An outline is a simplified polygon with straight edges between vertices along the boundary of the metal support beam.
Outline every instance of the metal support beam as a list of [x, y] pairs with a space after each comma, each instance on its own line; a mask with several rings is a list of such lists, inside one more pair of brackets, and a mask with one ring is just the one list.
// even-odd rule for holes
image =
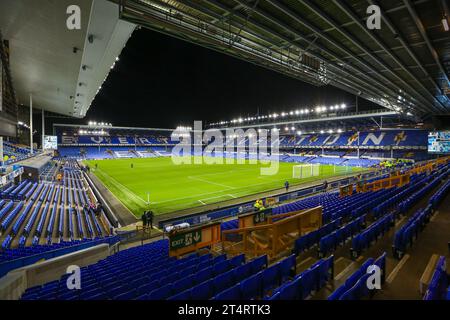
[[0, 136], [0, 166], [3, 166], [3, 161], [4, 157], [3, 150], [3, 137]]
[[[355, 21], [358, 27], [362, 30], [380, 47], [400, 66], [403, 66], [402, 62], [397, 58], [385, 44], [374, 35], [374, 33], [367, 29], [365, 25], [362, 24], [358, 17], [355, 13], [351, 11], [348, 5], [339, 0], [332, 0], [335, 5], [339, 7], [342, 11]], [[431, 99], [435, 101], [443, 108], [443, 106], [419, 81], [419, 85], [427, 92]], [[426, 102], [429, 107], [430, 105], [432, 110], [439, 110], [430, 103], [429, 100], [420, 95]], [[407, 73], [414, 79], [417, 79], [411, 73], [410, 71], [405, 68]], [[378, 5], [375, 1], [369, 0], [369, 3]], [[381, 16], [385, 19], [384, 15]]]
[[433, 46], [419, 17], [412, 3], [408, 0], [403, 0], [404, 3], [408, 9], [409, 12], [421, 34], [422, 37], [425, 41], [430, 52], [432, 56], [439, 68], [440, 72], [441, 72], [444, 79], [448, 82], [449, 80], [448, 78], [445, 70], [441, 63], [441, 62], [435, 48]]
[[[325, 61], [330, 66], [332, 66], [341, 72], [346, 74], [346, 76], [355, 79], [359, 82], [373, 83], [372, 88], [381, 92], [381, 93], [373, 95], [376, 96], [383, 97], [383, 94], [388, 94], [390, 91], [391, 103], [397, 99], [397, 93], [393, 89], [378, 81], [374, 81], [374, 79], [368, 76], [360, 69], [348, 64], [337, 56], [334, 52], [325, 47], [315, 43], [311, 45], [316, 49], [324, 53], [328, 56], [338, 59], [337, 61], [348, 68], [349, 72], [348, 72], [341, 67], [334, 64], [324, 57], [322, 55], [319, 59]], [[254, 12], [261, 17], [276, 25], [295, 36], [311, 44], [311, 41], [308, 39], [297, 30], [295, 30], [278, 19], [270, 16], [265, 12], [259, 9], [254, 9]], [[219, 4], [215, 1], [205, 0], [223, 10], [228, 10], [222, 6], [224, 5]], [[234, 0], [248, 10], [252, 8], [249, 5], [239, 0]], [[361, 73], [364, 79], [354, 77], [354, 73]], [[266, 30], [265, 31], [277, 36], [280, 37], [274, 30]], [[364, 90], [361, 92], [370, 92], [370, 90]], [[254, 22], [253, 20], [253, 25], [258, 25]], [[320, 33], [320, 29], [315, 31]]]
[[33, 154], [33, 102], [32, 93], [30, 93], [30, 116], [29, 114], [30, 120], [30, 154]]
[[[438, 92], [442, 95], [442, 91], [440, 86], [429, 74], [425, 68], [411, 49], [411, 45], [407, 43], [399, 33], [395, 26], [385, 14], [382, 14], [382, 18], [383, 20], [393, 33], [397, 35], [397, 39], [401, 44], [402, 46], [407, 52], [424, 74], [427, 78], [432, 84]], [[435, 97], [430, 93], [438, 104], [440, 108], [446, 110], [446, 107]], [[378, 1], [373, 0], [369, 0], [369, 3], [379, 5]], [[423, 88], [425, 87], [420, 83]], [[449, 41], [448, 40], [443, 41]]]
[[[316, 14], [320, 16], [324, 21], [331, 25], [340, 33], [371, 58], [379, 65], [383, 67], [388, 72], [399, 81], [406, 87], [414, 93], [413, 97], [421, 94], [407, 83], [405, 80], [392, 70], [393, 69], [381, 60], [381, 59], [371, 52], [371, 50], [364, 45], [345, 30], [339, 27], [338, 23], [334, 19], [328, 15], [322, 12], [322, 10], [308, 0], [302, 0], [300, 1]], [[351, 57], [360, 63], [362, 63], [370, 66], [367, 62], [359, 60], [354, 54], [350, 54]], [[386, 81], [390, 81], [392, 87], [392, 81], [389, 80], [380, 73], [376, 72], [374, 73]], [[408, 69], [401, 63], [401, 69], [405, 71]], [[374, 68], [370, 68], [373, 73]], [[401, 87], [397, 86], [397, 91]], [[379, 69], [375, 69], [376, 71], [380, 71]], [[425, 98], [424, 101], [429, 102]], [[418, 81], [415, 77], [413, 78]]]
[[[290, 29], [285, 30], [289, 32], [296, 38], [294, 40], [287, 37], [272, 30], [252, 19], [248, 19], [244, 16], [236, 12], [232, 15], [237, 18], [248, 21], [249, 24], [265, 33], [269, 33], [280, 39], [285, 43], [289, 43], [291, 48], [295, 47], [299, 51], [304, 52], [304, 48], [294, 42], [298, 40], [306, 41], [308, 46], [312, 46], [316, 49], [314, 53], [310, 52], [309, 55], [315, 58], [326, 62], [329, 69], [327, 69], [335, 74], [330, 77], [334, 86], [355, 94], [359, 91], [362, 93], [361, 96], [367, 99], [374, 97], [382, 98], [388, 88], [380, 89], [375, 86], [367, 87], [367, 83], [370, 82], [371, 78], [361, 79], [354, 76], [357, 73], [365, 74], [360, 70], [353, 70], [353, 66], [348, 66], [349, 72], [337, 64], [337, 62], [331, 62], [316, 52], [323, 52], [330, 56], [334, 57], [340, 64], [345, 64], [345, 61], [341, 60], [332, 52], [321, 46], [317, 46], [310, 40], [301, 35], [297, 31]], [[189, 0], [178, 0], [183, 4], [192, 8], [212, 18], [217, 18], [216, 13], [206, 10], [197, 3]], [[227, 12], [231, 9], [216, 1], [204, 0], [210, 5]], [[270, 39], [261, 38], [260, 34], [244, 29], [246, 33], [263, 41], [271, 43], [272, 47], [276, 47]], [[394, 102], [397, 97], [397, 93], [393, 92], [390, 97]], [[245, 3], [239, 2], [245, 9], [253, 9], [253, 7], [247, 6]], [[273, 23], [281, 24], [278, 21]], [[214, 27], [220, 28], [218, 25]], [[236, 28], [241, 27], [236, 25]], [[388, 108], [388, 106], [384, 105], [383, 106]]]
[[42, 124], [42, 137], [41, 144], [42, 142], [41, 147], [43, 152], [44, 150], [45, 133], [45, 116], [44, 109], [42, 109], [42, 120], [41, 118]]

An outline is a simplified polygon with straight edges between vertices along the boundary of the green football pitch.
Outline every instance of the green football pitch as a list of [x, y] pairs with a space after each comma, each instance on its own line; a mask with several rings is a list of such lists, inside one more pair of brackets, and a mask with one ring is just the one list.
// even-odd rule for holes
[[319, 176], [300, 179], [293, 178], [293, 163], [279, 163], [279, 169], [277, 175], [261, 175], [260, 167], [270, 167], [267, 163], [250, 164], [247, 160], [244, 164], [187, 164], [175, 165], [170, 157], [163, 157], [159, 158], [146, 158], [124, 159], [94, 160], [84, 161], [89, 165], [93, 172], [114, 195], [138, 218], [147, 207], [147, 199], [150, 200], [150, 208], [157, 214], [162, 214], [188, 208], [206, 205], [275, 189], [283, 188], [285, 180], [290, 182], [291, 186], [329, 177], [353, 173], [364, 169], [353, 167], [342, 167], [330, 165], [321, 165], [319, 169]]

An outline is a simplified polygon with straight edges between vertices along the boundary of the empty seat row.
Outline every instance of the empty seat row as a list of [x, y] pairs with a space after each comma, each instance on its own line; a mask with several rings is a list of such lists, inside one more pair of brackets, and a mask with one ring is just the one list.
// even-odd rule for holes
[[396, 258], [401, 259], [409, 246], [412, 246], [414, 239], [418, 238], [418, 233], [422, 230], [429, 221], [432, 214], [432, 207], [430, 203], [425, 209], [421, 209], [414, 213], [412, 217], [395, 233], [393, 247], [393, 253]]
[[272, 296], [267, 299], [272, 300], [303, 300], [307, 298], [312, 294], [325, 286], [328, 282], [334, 278], [334, 256], [332, 255], [326, 259], [322, 259], [313, 264], [312, 266], [295, 277], [290, 281], [284, 284], [279, 288], [275, 290]]
[[321, 238], [319, 242], [319, 257], [324, 257], [329, 253], [334, 251], [340, 245], [345, 243], [348, 239], [356, 234], [361, 231], [364, 227], [366, 223], [365, 218], [366, 220], [366, 214], [348, 223], [344, 226]]
[[[157, 296], [151, 294], [146, 297], [141, 297], [138, 299], [158, 299], [181, 300], [203, 300], [220, 297], [234, 288], [243, 286], [247, 299], [250, 299], [252, 294], [259, 293], [259, 286], [252, 277], [256, 275], [261, 276], [261, 272], [267, 267], [267, 256], [261, 256], [245, 264], [236, 267], [220, 274], [216, 274], [216, 276], [198, 284], [193, 287], [183, 291], [172, 290], [172, 296], [167, 296], [166, 290], [155, 293]], [[240, 294], [236, 299], [242, 298]]]
[[240, 266], [246, 261], [243, 255], [227, 260], [224, 255], [213, 258], [210, 254], [199, 257], [195, 254], [179, 260], [168, 257], [168, 244], [166, 240], [162, 240], [146, 245], [125, 250], [107, 258], [93, 265], [81, 268], [81, 275], [83, 279], [83, 289], [74, 291], [66, 289], [64, 276], [50, 289], [46, 287], [30, 288], [23, 297], [23, 299], [61, 299], [65, 300], [80, 299], [90, 300], [99, 299], [132, 299], [144, 296], [148, 299], [159, 299], [166, 294], [170, 295], [175, 291], [186, 289], [193, 285], [204, 281]]
[[432, 208], [435, 209], [437, 208], [443, 199], [448, 193], [450, 190], [450, 180], [449, 180], [445, 182], [439, 189], [430, 199], [430, 203], [432, 204]]
[[364, 262], [362, 266], [356, 271], [339, 287], [328, 297], [328, 300], [357, 300], [369, 297], [370, 295], [374, 293], [374, 289], [369, 289], [367, 284], [367, 280], [371, 275], [376, 273], [376, 269], [374, 266], [378, 267], [380, 271], [380, 286], [385, 282], [386, 266], [386, 257], [387, 255], [385, 251], [380, 257], [375, 260], [372, 258], [370, 258]]
[[449, 278], [446, 272], [446, 261], [445, 256], [440, 256], [437, 263], [430, 282], [426, 292], [423, 298], [425, 300], [439, 300], [448, 299], [448, 292]]
[[448, 174], [448, 170], [443, 170], [443, 172], [441, 173], [437, 172], [428, 178], [431, 180], [424, 186], [418, 190], [405, 200], [399, 204], [399, 210], [402, 214], [408, 210], [428, 193], [438, 185], [441, 181], [442, 180], [446, 178]]
[[386, 233], [390, 228], [394, 226], [394, 219], [395, 217], [393, 213], [391, 213], [376, 221], [366, 229], [352, 239], [352, 246], [350, 250], [350, 254], [353, 259], [357, 258], [361, 253], [364, 249], [369, 248], [371, 244]]
[[294, 246], [294, 253], [297, 255], [311, 248], [315, 244], [319, 243], [320, 239], [336, 230], [340, 227], [342, 219], [337, 219], [323, 226], [316, 230], [310, 232], [300, 237], [295, 241]]

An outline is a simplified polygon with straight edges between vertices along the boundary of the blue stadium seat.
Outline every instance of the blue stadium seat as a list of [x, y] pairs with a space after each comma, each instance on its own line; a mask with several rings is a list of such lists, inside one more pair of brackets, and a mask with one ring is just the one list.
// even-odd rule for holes
[[281, 277], [281, 282], [283, 282], [288, 279], [293, 278], [296, 272], [296, 259], [294, 254], [293, 254], [279, 262], [279, 273]]
[[239, 284], [234, 286], [228, 289], [217, 294], [214, 298], [214, 300], [241, 300], [242, 298]]
[[278, 263], [262, 271], [262, 289], [264, 294], [276, 288], [280, 285], [280, 264]]
[[251, 263], [247, 263], [234, 269], [234, 278], [239, 282], [244, 279], [248, 277], [252, 274], [252, 263], [250, 262]]
[[151, 300], [164, 300], [171, 296], [173, 291], [173, 286], [172, 284], [168, 284], [160, 288], [156, 289], [152, 291], [148, 294], [148, 299]]
[[191, 289], [189, 289], [181, 292], [168, 298], [167, 300], [191, 300]]
[[240, 283], [242, 300], [243, 299], [248, 300], [255, 299], [260, 296], [261, 296], [262, 288], [262, 278], [263, 280], [262, 272], [260, 272], [246, 279]]
[[252, 273], [256, 274], [257, 273], [266, 267], [267, 267], [268, 263], [268, 260], [266, 255], [253, 259], [251, 262], [251, 269]]
[[197, 285], [191, 289], [191, 299], [194, 300], [207, 300], [211, 298], [214, 293], [214, 284], [213, 280], [209, 280]]
[[177, 281], [173, 283], [173, 287], [176, 292], [184, 291], [185, 290], [190, 288], [194, 285], [195, 281], [195, 275], [189, 275], [191, 276], [184, 277]]
[[219, 275], [229, 270], [231, 265], [229, 260], [225, 260], [217, 263], [213, 266], [214, 273], [215, 275]]
[[283, 300], [296, 300], [299, 298], [300, 286], [300, 278], [297, 278], [292, 281], [289, 282], [285, 285], [281, 287], [277, 293], [280, 295], [276, 299]]
[[234, 278], [234, 272], [235, 271], [231, 270], [227, 272], [217, 276], [213, 279], [215, 292], [220, 292], [231, 287], [236, 282]]

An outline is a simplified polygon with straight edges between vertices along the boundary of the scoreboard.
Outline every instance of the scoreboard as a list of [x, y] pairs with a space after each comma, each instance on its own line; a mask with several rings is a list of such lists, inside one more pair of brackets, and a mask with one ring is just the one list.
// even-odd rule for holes
[[435, 132], [429, 132], [428, 139], [428, 152], [431, 153], [442, 154], [446, 154], [450, 153], [450, 131], [437, 131]]

